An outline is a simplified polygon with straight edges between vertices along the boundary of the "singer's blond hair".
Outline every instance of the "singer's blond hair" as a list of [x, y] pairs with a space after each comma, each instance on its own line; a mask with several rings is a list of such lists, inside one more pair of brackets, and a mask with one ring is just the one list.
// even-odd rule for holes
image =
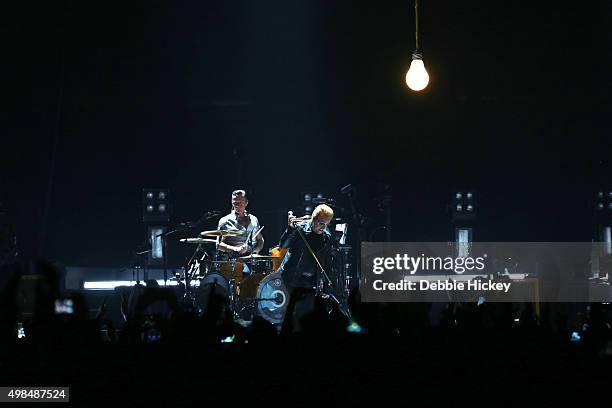
[[321, 204], [316, 207], [312, 213], [312, 217], [313, 219], [319, 215], [320, 214], [321, 214], [325, 217], [333, 218], [334, 214], [334, 212], [332, 208], [325, 204]]

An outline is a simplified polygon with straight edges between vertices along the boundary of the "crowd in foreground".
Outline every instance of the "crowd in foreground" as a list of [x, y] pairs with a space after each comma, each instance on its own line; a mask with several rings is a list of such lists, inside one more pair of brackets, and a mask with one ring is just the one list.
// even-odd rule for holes
[[[430, 323], [431, 304], [361, 304], [357, 290], [350, 297], [350, 320], [327, 300], [316, 298], [311, 312], [297, 319], [288, 319], [279, 327], [257, 317], [248, 327], [234, 323], [222, 297], [211, 296], [205, 313], [188, 313], [180, 305], [175, 294], [162, 288], [144, 287], [125, 298], [125, 323], [118, 327], [106, 317], [102, 306], [95, 317], [89, 316], [86, 302], [79, 293], [61, 293], [58, 272], [49, 262], [37, 261], [4, 266], [5, 281], [0, 302], [0, 386], [70, 386], [72, 401], [108, 404], [118, 402], [200, 403], [214, 406], [249, 403], [328, 404], [404, 401], [434, 406], [475, 402], [516, 405], [541, 399], [567, 402], [568, 398], [586, 398], [607, 390], [610, 379], [610, 329], [607, 305], [592, 305], [580, 328], [567, 327], [567, 317], [548, 311], [537, 317], [528, 305], [498, 304], [446, 304], [436, 325]], [[292, 293], [287, 315], [292, 315], [293, 301], [313, 295], [304, 289]], [[58, 313], [57, 299], [70, 299], [71, 313]], [[23, 292], [29, 293], [28, 315], [24, 315]]]

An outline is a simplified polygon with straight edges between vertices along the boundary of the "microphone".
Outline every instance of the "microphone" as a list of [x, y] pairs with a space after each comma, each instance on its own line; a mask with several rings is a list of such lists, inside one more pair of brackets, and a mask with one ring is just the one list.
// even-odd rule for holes
[[[288, 213], [288, 217], [293, 216], [293, 211], [289, 210]], [[289, 225], [292, 227], [294, 227], [295, 221], [291, 221], [290, 223], [289, 221]]]

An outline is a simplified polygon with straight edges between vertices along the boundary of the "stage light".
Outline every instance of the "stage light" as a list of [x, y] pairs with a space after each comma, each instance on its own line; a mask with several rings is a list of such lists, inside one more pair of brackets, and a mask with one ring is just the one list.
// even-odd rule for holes
[[419, 47], [419, 40], [418, 33], [419, 35], [418, 4], [418, 0], [415, 0], [415, 49], [412, 55], [412, 61], [409, 69], [406, 75], [406, 83], [411, 90], [416, 91], [422, 91], [428, 84], [429, 80], [429, 76], [423, 62], [421, 53]]
[[168, 201], [169, 195], [169, 189], [159, 189], [147, 188], [143, 190], [143, 223], [150, 225], [162, 225], [167, 224], [170, 220], [171, 205]]
[[463, 221], [473, 221], [475, 218], [476, 210], [475, 195], [472, 191], [468, 192], [457, 191], [453, 193], [453, 197], [450, 209], [451, 209], [452, 216], [453, 222], [460, 220]]
[[475, 195], [472, 191], [467, 192], [465, 191], [455, 191], [452, 196], [452, 200], [448, 208], [450, 211], [452, 227], [454, 231], [455, 252], [456, 256], [464, 258], [469, 256], [471, 251], [471, 245], [473, 241], [473, 228], [475, 224], [477, 216], [476, 204], [474, 199]]
[[[83, 284], [83, 289], [88, 290], [113, 290], [119, 286], [134, 286], [139, 282], [133, 281], [84, 281]], [[168, 286], [178, 286], [179, 283], [176, 281], [167, 281], [166, 284]], [[199, 281], [195, 280], [191, 280], [190, 285], [195, 287], [199, 286]], [[164, 280], [155, 280], [160, 286], [164, 286]], [[145, 284], [142, 280], [140, 284]]]
[[311, 215], [313, 210], [316, 205], [327, 202], [323, 194], [324, 193], [311, 191], [302, 192], [303, 201], [302, 202], [303, 207], [304, 215]]
[[597, 193], [597, 197], [601, 199], [603, 199], [604, 195], [604, 193], [600, 191], [600, 192]]
[[350, 333], [362, 333], [363, 331], [363, 329], [357, 322], [353, 321], [347, 326], [346, 331]]
[[133, 286], [137, 282], [125, 281], [84, 281], [83, 284], [83, 289], [90, 290], [111, 290], [118, 286]]
[[165, 264], [166, 256], [166, 250], [164, 240], [160, 235], [166, 232], [170, 219], [172, 207], [169, 201], [169, 189], [163, 189], [145, 188], [143, 191], [143, 219], [146, 241], [150, 246], [151, 251], [147, 254], [147, 262], [151, 265], [158, 265]]

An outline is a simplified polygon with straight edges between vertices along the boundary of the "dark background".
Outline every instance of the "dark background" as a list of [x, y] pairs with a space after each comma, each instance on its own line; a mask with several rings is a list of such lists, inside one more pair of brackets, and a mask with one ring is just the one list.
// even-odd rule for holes
[[408, 91], [404, 78], [414, 46], [413, 2], [308, 1], [127, 2], [25, 2], [3, 14], [8, 45], [3, 51], [3, 75], [6, 83], [1, 145], [0, 197], [16, 233], [22, 253], [41, 254], [69, 265], [124, 266], [143, 237], [141, 192], [143, 187], [168, 187], [174, 207], [173, 221], [195, 220], [208, 210], [229, 210], [230, 191], [240, 187], [249, 190], [250, 210], [260, 218], [268, 244], [278, 241], [280, 222], [289, 208], [300, 214], [301, 191], [314, 190], [343, 201], [338, 189], [351, 182], [356, 188], [359, 210], [375, 224], [379, 218], [374, 200], [381, 186], [391, 186], [394, 241], [442, 241], [452, 239], [447, 209], [453, 189], [470, 189], [478, 195], [479, 223], [474, 239], [496, 241], [589, 241], [592, 237], [592, 209], [596, 190], [609, 188], [609, 148], [612, 72], [610, 68], [610, 3], [446, 2], [420, 1], [421, 46], [431, 82], [421, 94]]

